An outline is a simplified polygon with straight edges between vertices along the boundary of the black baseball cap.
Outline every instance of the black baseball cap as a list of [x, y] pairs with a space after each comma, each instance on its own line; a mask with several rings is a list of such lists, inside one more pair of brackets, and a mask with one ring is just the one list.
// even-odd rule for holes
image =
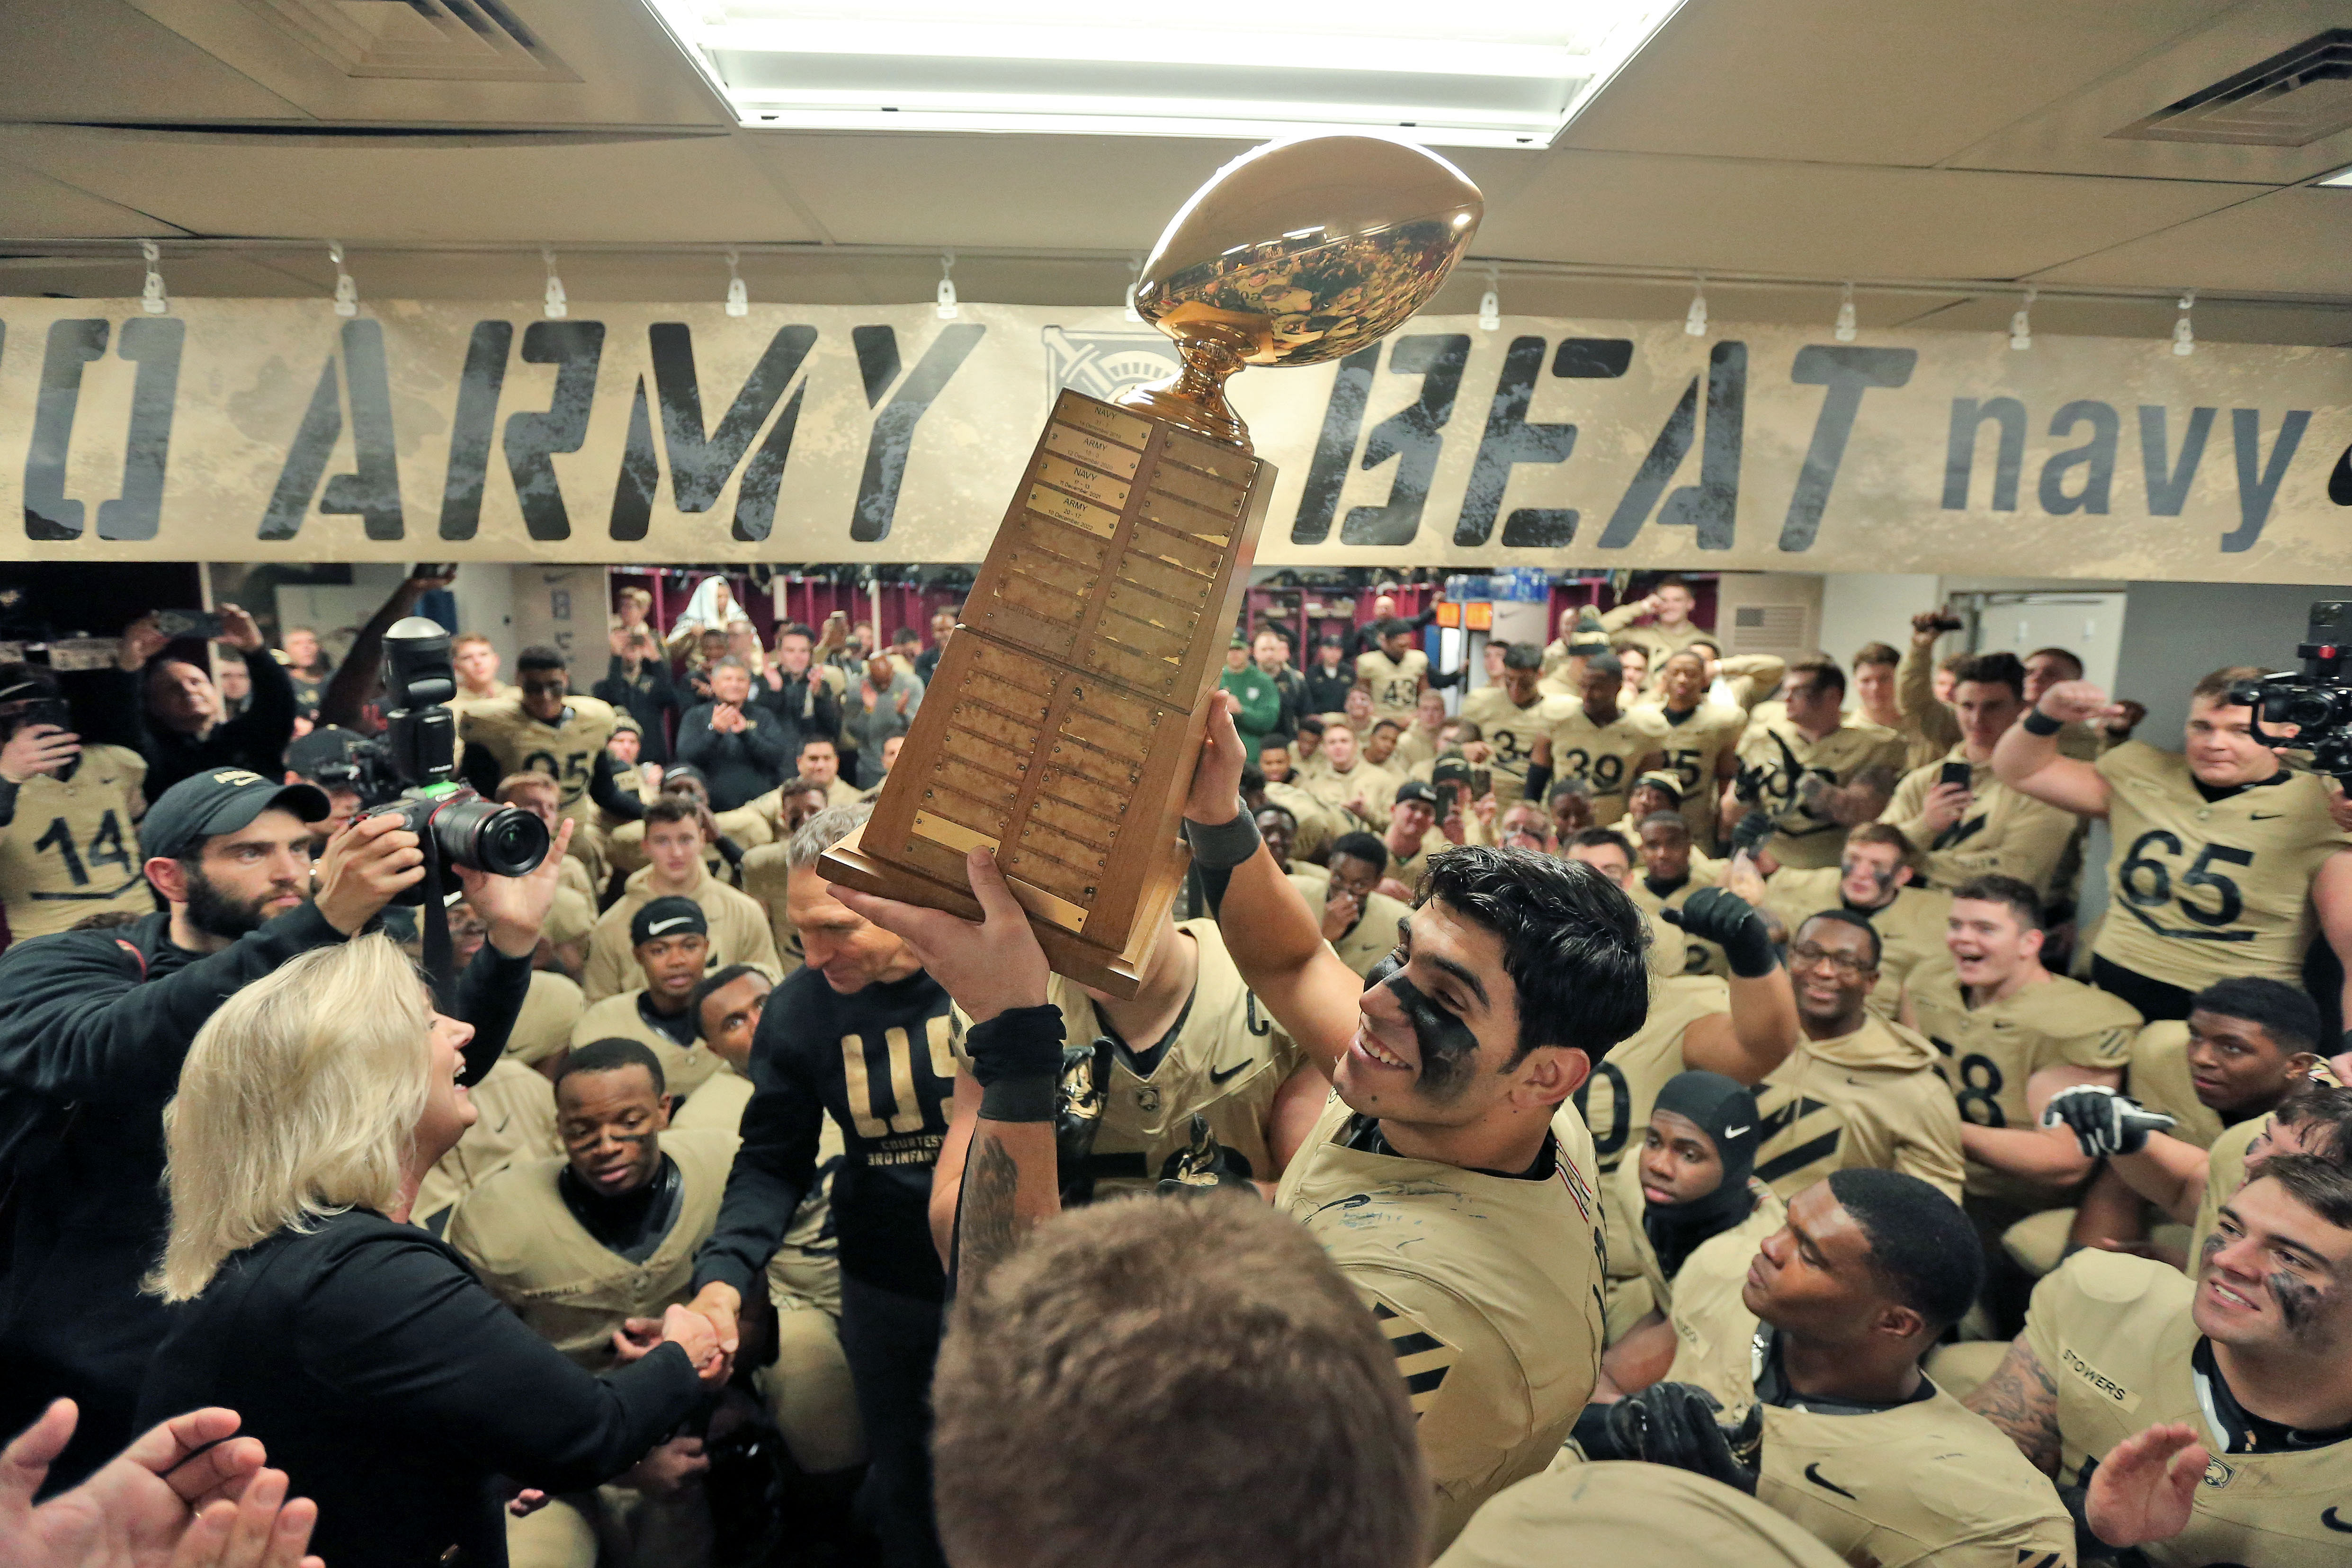
[[1418, 801], [1434, 807], [1439, 804], [1439, 798], [1432, 784], [1416, 779], [1409, 779], [1401, 784], [1396, 793], [1393, 804], [1401, 805], [1409, 802]]
[[242, 830], [266, 810], [286, 808], [305, 822], [320, 822], [331, 816], [331, 805], [325, 793], [310, 784], [283, 784], [243, 769], [226, 768], [203, 771], [171, 786], [150, 806], [138, 830], [142, 855], [148, 858], [177, 858], [203, 837]]
[[709, 935], [708, 920], [701, 907], [691, 899], [669, 894], [651, 900], [638, 910], [631, 921], [630, 932], [633, 948], [657, 938], [688, 934]]
[[290, 742], [285, 753], [289, 770], [310, 781], [331, 780], [348, 784], [356, 774], [355, 753], [365, 739], [352, 730], [326, 725]]

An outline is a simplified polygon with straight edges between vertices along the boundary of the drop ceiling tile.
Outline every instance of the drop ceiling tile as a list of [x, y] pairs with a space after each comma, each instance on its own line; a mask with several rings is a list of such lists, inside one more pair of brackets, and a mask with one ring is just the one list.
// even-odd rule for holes
[[301, 110], [120, 0], [10, 0], [0, 7], [0, 115], [9, 120], [123, 120], [153, 118], [160, 108], [178, 120], [300, 120]]
[[0, 129], [0, 153], [60, 179], [201, 233], [416, 241], [798, 241], [816, 237], [731, 137], [724, 135], [546, 144], [438, 144], [414, 137], [287, 145], [273, 138], [229, 138], [22, 126]]
[[2049, 268], [2043, 275], [2053, 281], [2352, 296], [2352, 189], [2308, 186], [2268, 193], [2252, 201], [2179, 224]]
[[181, 232], [172, 225], [18, 164], [0, 161], [0, 237], [23, 238], [127, 237], [158, 237]]
[[2244, 199], [2244, 189], [2228, 185], [1558, 152], [1502, 210], [1490, 212], [1477, 245], [1480, 251], [1530, 258], [1840, 277], [2008, 278], [2052, 266]]
[[1882, 0], [1778, 0], [1774, 5], [1688, 4], [1568, 129], [1561, 147], [1849, 163], [1930, 165], [2231, 7], [2226, 0], [1979, 0], [1965, 5], [1888, 5]]

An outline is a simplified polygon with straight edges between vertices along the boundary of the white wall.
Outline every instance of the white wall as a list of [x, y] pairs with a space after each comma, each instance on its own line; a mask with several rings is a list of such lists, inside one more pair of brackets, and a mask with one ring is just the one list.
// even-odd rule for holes
[[1843, 574], [1824, 575], [1822, 606], [1821, 649], [1849, 670], [1855, 651], [1872, 641], [1884, 642], [1900, 650], [1908, 646], [1911, 616], [1941, 602], [1937, 578], [1932, 574]]
[[2313, 600], [2352, 599], [2352, 586], [2135, 582], [2128, 585], [2117, 693], [2145, 704], [2150, 711], [2137, 736], [2166, 749], [2180, 749], [2190, 687], [2205, 674], [2228, 664], [2252, 664], [2273, 669], [2293, 668]]

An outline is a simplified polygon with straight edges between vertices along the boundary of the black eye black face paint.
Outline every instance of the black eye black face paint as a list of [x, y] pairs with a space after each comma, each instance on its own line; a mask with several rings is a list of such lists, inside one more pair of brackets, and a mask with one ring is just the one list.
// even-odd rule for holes
[[1405, 961], [1401, 953], [1393, 953], [1367, 974], [1366, 989], [1383, 984], [1396, 999], [1414, 1035], [1421, 1060], [1420, 1087], [1433, 1098], [1447, 1099], [1458, 1094], [1470, 1079], [1479, 1047], [1475, 1037], [1461, 1019], [1438, 1005], [1402, 974]]
[[2309, 1283], [2284, 1270], [2274, 1270], [2266, 1276], [2266, 1282], [2273, 1298], [2278, 1303], [2283, 1320], [2291, 1333], [2301, 1335], [2309, 1326], [2316, 1314], [2321, 1292]]

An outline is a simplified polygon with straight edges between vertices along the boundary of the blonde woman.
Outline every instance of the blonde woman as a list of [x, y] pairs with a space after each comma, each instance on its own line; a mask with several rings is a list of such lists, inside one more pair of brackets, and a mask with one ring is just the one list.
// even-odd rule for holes
[[419, 1181], [478, 1115], [459, 1080], [471, 1026], [436, 1012], [420, 977], [387, 937], [375, 935], [301, 955], [230, 998], [196, 1036], [165, 1121], [172, 1227], [150, 1286], [174, 1308], [142, 1395], [149, 1421], [202, 1406], [228, 1405], [320, 1514], [312, 1547], [335, 1568], [425, 1568], [449, 1559], [475, 1566], [506, 1561], [496, 1475], [548, 1492], [592, 1487], [626, 1469], [696, 1410], [729, 1369], [708, 1321], [677, 1308], [664, 1317], [661, 1343], [641, 1360], [600, 1378], [546, 1344], [481, 1286], [456, 1251], [405, 1221]]

